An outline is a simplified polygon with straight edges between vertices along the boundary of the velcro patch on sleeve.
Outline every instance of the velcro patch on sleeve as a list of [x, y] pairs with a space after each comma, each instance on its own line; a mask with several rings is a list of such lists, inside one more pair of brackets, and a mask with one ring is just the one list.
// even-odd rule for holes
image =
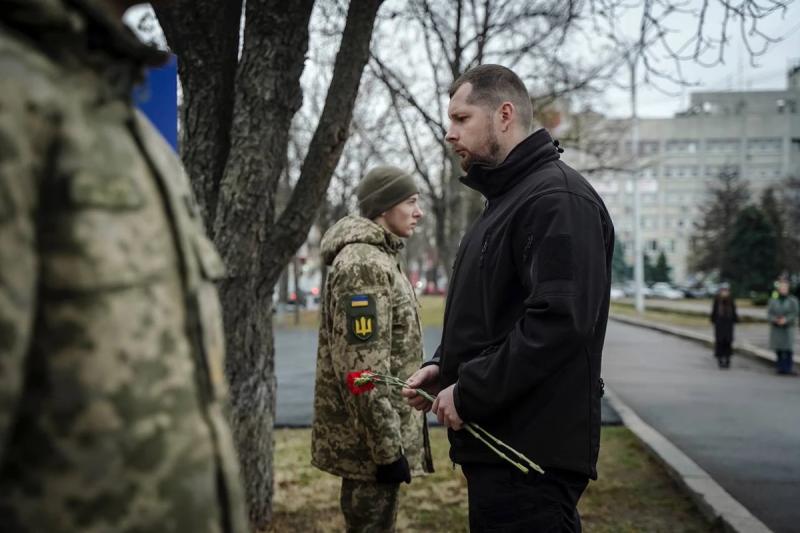
[[347, 334], [349, 344], [359, 344], [364, 343], [375, 337], [378, 327], [376, 308], [375, 301], [372, 295], [362, 294], [357, 294], [347, 297], [346, 303], [347, 325], [348, 329]]
[[561, 235], [553, 235], [545, 237], [540, 247], [538, 255], [538, 271], [537, 276], [538, 282], [544, 282], [556, 280], [573, 280], [573, 258], [571, 236], [564, 234]]

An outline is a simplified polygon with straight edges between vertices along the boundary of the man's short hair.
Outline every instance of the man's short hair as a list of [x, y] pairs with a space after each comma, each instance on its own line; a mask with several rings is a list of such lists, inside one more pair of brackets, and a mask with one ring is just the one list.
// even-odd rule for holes
[[503, 66], [491, 64], [477, 66], [467, 71], [454, 81], [449, 90], [450, 99], [463, 84], [470, 83], [473, 88], [466, 103], [481, 105], [495, 111], [504, 101], [510, 101], [516, 108], [519, 118], [519, 122], [526, 132], [530, 130], [533, 116], [533, 109], [528, 91], [521, 79], [511, 70]]

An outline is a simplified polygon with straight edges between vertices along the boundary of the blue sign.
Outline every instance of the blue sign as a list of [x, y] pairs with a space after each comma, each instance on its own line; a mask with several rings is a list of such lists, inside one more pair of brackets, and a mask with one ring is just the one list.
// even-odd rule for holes
[[136, 106], [145, 114], [170, 145], [177, 151], [178, 106], [177, 101], [177, 61], [174, 54], [167, 63], [160, 67], [147, 69], [146, 80], [134, 90], [133, 98]]

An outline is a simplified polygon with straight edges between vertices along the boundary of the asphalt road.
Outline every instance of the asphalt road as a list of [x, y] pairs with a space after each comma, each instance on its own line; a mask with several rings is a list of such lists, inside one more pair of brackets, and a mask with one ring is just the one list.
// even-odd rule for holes
[[[276, 329], [275, 335], [276, 361], [275, 361], [278, 389], [276, 411], [276, 424], [282, 426], [309, 426], [312, 420], [316, 354], [317, 344], [317, 332], [312, 330], [292, 329]], [[441, 333], [440, 328], [428, 328], [424, 332], [425, 359], [431, 358], [438, 344]]]
[[603, 372], [605, 381], [639, 416], [665, 436], [696, 462], [756, 516], [777, 533], [800, 531], [800, 378], [775, 375], [768, 366], [735, 356], [730, 370], [719, 370], [710, 350], [695, 343], [653, 331], [611, 322], [604, 353]]

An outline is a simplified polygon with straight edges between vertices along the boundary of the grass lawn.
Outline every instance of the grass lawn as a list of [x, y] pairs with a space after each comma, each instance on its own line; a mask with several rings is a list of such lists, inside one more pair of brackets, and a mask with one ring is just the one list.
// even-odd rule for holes
[[646, 309], [643, 314], [639, 314], [632, 305], [612, 302], [610, 308], [611, 313], [637, 318], [641, 318], [657, 322], [667, 323], [672, 325], [690, 327], [694, 328], [703, 327], [708, 328], [711, 332], [711, 325], [708, 316], [693, 315], [667, 311], [659, 310]]
[[[650, 457], [632, 433], [622, 427], [604, 427], [598, 468], [600, 479], [590, 484], [580, 503], [584, 531], [588, 533], [663, 532], [698, 532], [719, 531], [708, 523], [655, 460]], [[276, 431], [274, 520], [269, 533], [343, 531], [343, 521], [339, 508], [339, 478], [323, 473], [310, 466], [310, 429], [285, 429]], [[466, 483], [459, 469], [454, 470], [447, 456], [448, 448], [446, 434], [442, 428], [432, 428], [431, 435], [436, 473], [402, 486], [397, 531], [442, 532], [467, 532]]]
[[[750, 298], [736, 298], [735, 301], [737, 308], [741, 309], [746, 308], [751, 308], [755, 309], [762, 308], [765, 306], [758, 306], [754, 304]], [[705, 305], [710, 311], [712, 305], [713, 299], [711, 298], [700, 298], [696, 299], [687, 300], [693, 303]]]
[[419, 299], [421, 310], [420, 316], [423, 328], [427, 327], [442, 326], [444, 313], [445, 301], [445, 296], [424, 295], [426, 296], [420, 296]]

